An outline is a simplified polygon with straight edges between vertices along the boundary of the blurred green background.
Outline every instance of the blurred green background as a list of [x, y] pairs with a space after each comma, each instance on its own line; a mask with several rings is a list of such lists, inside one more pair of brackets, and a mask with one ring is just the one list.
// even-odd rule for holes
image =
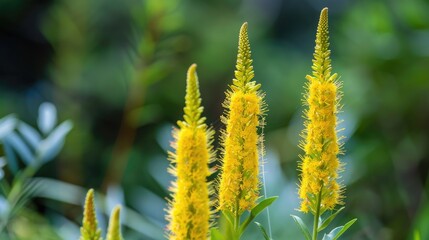
[[[0, 5], [0, 118], [12, 112], [31, 125], [36, 124], [38, 106], [46, 101], [56, 104], [60, 120], [71, 119], [74, 125], [59, 156], [41, 168], [35, 176], [59, 180], [83, 188], [76, 192], [52, 185], [55, 197], [37, 197], [30, 202], [31, 215], [14, 227], [22, 233], [21, 239], [77, 239], [82, 215], [81, 206], [85, 189], [93, 188], [107, 197], [99, 201], [108, 208], [112, 203], [121, 202], [130, 209], [124, 221], [124, 235], [126, 239], [163, 239], [165, 199], [169, 197], [168, 187], [172, 177], [166, 172], [171, 129], [182, 116], [186, 71], [190, 64], [197, 63], [203, 101], [208, 122], [217, 130], [223, 127], [219, 119], [224, 93], [232, 79], [237, 51], [238, 31], [244, 21], [248, 21], [256, 79], [262, 84], [269, 110], [264, 131], [266, 139], [266, 190], [269, 196], [281, 196], [270, 209], [273, 239], [302, 239], [289, 214], [302, 215], [295, 210], [299, 204], [297, 196], [297, 164], [301, 151], [297, 146], [302, 125], [301, 101], [305, 76], [310, 73], [316, 26], [320, 10], [329, 6], [333, 68], [343, 80], [343, 111], [341, 115], [346, 154], [340, 158], [347, 164], [341, 178], [346, 187], [346, 209], [335, 222], [338, 226], [356, 216], [358, 220], [343, 239], [412, 239], [416, 231], [423, 239], [429, 239], [429, 50], [429, 2], [422, 0], [343, 0], [339, 1], [303, 0], [249, 0], [245, 1], [217, 0], [1, 0]], [[262, 234], [254, 226], [244, 239], [262, 239]], [[257, 220], [267, 226], [267, 215], [261, 215]], [[6, 179], [13, 178], [5, 165]], [[101, 215], [101, 225], [106, 224]]]

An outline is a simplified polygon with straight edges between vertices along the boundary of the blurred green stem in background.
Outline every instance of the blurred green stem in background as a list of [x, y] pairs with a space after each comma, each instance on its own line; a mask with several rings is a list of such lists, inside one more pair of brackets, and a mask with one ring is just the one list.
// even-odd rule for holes
[[[160, 80], [167, 74], [168, 70], [161, 63], [166, 60], [157, 56], [159, 50], [164, 50], [160, 45], [163, 39], [170, 31], [163, 28], [163, 24], [172, 4], [174, 5], [176, 1], [169, 1], [156, 3], [156, 0], [142, 1], [132, 9], [136, 12], [132, 15], [136, 30], [138, 32], [134, 46], [136, 54], [130, 61], [131, 69], [131, 75], [128, 87], [128, 91], [123, 111], [122, 118], [118, 134], [113, 147], [111, 158], [102, 187], [105, 191], [109, 185], [121, 182], [136, 135], [136, 131], [139, 126], [133, 118], [136, 111], [141, 111], [144, 107], [145, 93], [150, 86]], [[150, 28], [145, 28], [149, 24]], [[152, 11], [155, 7], [156, 11]]]

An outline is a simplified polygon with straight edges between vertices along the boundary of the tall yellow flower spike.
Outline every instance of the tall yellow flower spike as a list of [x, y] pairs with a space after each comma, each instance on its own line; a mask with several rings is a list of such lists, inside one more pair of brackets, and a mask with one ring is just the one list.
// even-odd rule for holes
[[341, 169], [341, 165], [339, 161], [338, 156], [341, 152], [336, 130], [337, 122], [336, 114], [339, 110], [340, 93], [339, 92], [340, 84], [336, 73], [331, 74], [331, 65], [329, 45], [328, 16], [328, 9], [324, 8], [321, 13], [318, 25], [315, 44], [316, 43], [312, 68], [313, 69], [312, 76], [305, 76], [308, 81], [306, 85], [307, 91], [305, 95], [304, 104], [309, 108], [304, 112], [306, 119], [305, 124], [305, 128], [302, 134], [304, 140], [299, 144], [305, 153], [300, 164], [301, 176], [299, 195], [302, 200], [300, 210], [303, 212], [322, 213], [327, 210], [331, 210], [338, 204], [342, 204], [342, 188], [337, 181], [338, 179], [338, 173]]
[[90, 189], [87, 194], [86, 197], [84, 209], [84, 214], [82, 226], [80, 229], [81, 235], [80, 240], [101, 240], [101, 231], [98, 227], [98, 223], [96, 217], [94, 199], [94, 190]]
[[262, 96], [258, 90], [261, 86], [252, 80], [254, 75], [251, 56], [250, 45], [247, 30], [248, 26], [245, 22], [240, 29], [238, 52], [234, 81], [226, 93], [226, 99], [223, 105], [225, 109], [225, 114], [221, 118], [226, 127], [222, 137], [223, 151], [223, 163], [219, 187], [219, 210], [228, 210], [239, 216], [246, 210], [250, 210], [254, 207], [259, 196], [260, 185], [259, 180], [258, 145], [259, 136], [258, 129], [263, 112], [262, 109], [263, 103]]
[[123, 240], [121, 232], [120, 217], [120, 207], [118, 206], [116, 206], [112, 211], [109, 222], [109, 224], [106, 239], [107, 240]]
[[177, 152], [169, 154], [172, 165], [169, 169], [170, 173], [177, 178], [170, 189], [172, 192], [173, 198], [170, 204], [167, 217], [169, 222], [168, 229], [169, 230], [168, 237], [171, 240], [200, 240], [208, 238], [210, 224], [211, 210], [210, 196], [212, 192], [210, 183], [207, 183], [207, 177], [212, 173], [209, 169], [209, 165], [213, 160], [212, 140], [214, 132], [205, 125], [205, 118], [201, 116], [203, 109], [201, 102], [198, 79], [196, 72], [196, 65], [194, 64], [189, 67], [187, 78], [187, 83], [184, 112], [184, 121], [178, 121], [179, 129], [175, 129], [173, 133], [175, 140], [173, 146]]

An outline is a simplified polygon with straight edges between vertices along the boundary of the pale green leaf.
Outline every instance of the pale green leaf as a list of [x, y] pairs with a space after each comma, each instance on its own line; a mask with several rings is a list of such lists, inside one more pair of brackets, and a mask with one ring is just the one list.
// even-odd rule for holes
[[305, 224], [300, 217], [293, 215], [291, 215], [294, 220], [296, 223], [300, 228], [305, 237], [306, 240], [311, 240], [311, 236], [308, 228]]
[[323, 239], [321, 240], [337, 240], [341, 235], [345, 233], [347, 229], [351, 227], [357, 220], [356, 218], [348, 222], [343, 226], [338, 227], [334, 229], [328, 234], [327, 235], [325, 234]]
[[318, 233], [319, 232], [326, 228], [335, 218], [345, 207], [342, 207], [339, 209], [324, 220], [323, 221], [319, 221], [318, 231], [317, 229]]
[[258, 227], [262, 233], [264, 237], [265, 240], [271, 240], [271, 239], [268, 235], [265, 229], [259, 222], [255, 222], [255, 223]]

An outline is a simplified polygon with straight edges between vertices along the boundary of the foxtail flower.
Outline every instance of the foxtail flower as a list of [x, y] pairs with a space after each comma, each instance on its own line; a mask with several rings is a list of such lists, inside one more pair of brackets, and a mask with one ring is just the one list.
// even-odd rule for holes
[[199, 240], [208, 238], [211, 213], [210, 206], [211, 208], [210, 196], [212, 192], [210, 184], [206, 181], [211, 172], [208, 165], [213, 161], [212, 141], [214, 132], [205, 125], [205, 118], [201, 116], [203, 109], [201, 102], [198, 80], [196, 72], [196, 65], [194, 64], [189, 67], [187, 78], [187, 82], [184, 112], [184, 121], [178, 121], [178, 129], [173, 130], [175, 141], [172, 145], [175, 149], [175, 154], [170, 152], [170, 159], [172, 164], [168, 171], [177, 178], [170, 189], [172, 191], [173, 199], [169, 204], [169, 208], [167, 218], [169, 222], [168, 229], [168, 236], [170, 240]]
[[80, 229], [81, 235], [80, 240], [101, 240], [101, 231], [98, 227], [98, 223], [96, 217], [95, 207], [94, 200], [94, 190], [90, 189], [87, 194], [85, 202], [84, 210], [84, 214], [82, 226]]
[[123, 240], [121, 232], [120, 219], [120, 207], [118, 206], [116, 206], [112, 211], [109, 222], [109, 224], [107, 232], [106, 240]]
[[245, 22], [240, 29], [238, 51], [235, 74], [232, 84], [226, 94], [226, 99], [224, 103], [225, 112], [221, 119], [226, 126], [222, 136], [223, 154], [223, 163], [219, 187], [219, 210], [228, 210], [238, 215], [254, 207], [259, 196], [260, 185], [259, 180], [258, 145], [259, 138], [258, 129], [261, 125], [260, 121], [262, 116], [263, 96], [258, 90], [261, 86], [254, 81], [252, 81], [254, 74], [252, 63], [250, 46], [247, 29], [248, 25]]
[[337, 134], [337, 119], [336, 115], [339, 111], [340, 91], [339, 93], [340, 84], [337, 73], [332, 74], [329, 44], [328, 17], [328, 9], [324, 8], [321, 13], [318, 25], [315, 43], [316, 43], [312, 68], [312, 76], [307, 75], [306, 93], [303, 102], [307, 108], [304, 114], [306, 118], [305, 123], [305, 128], [302, 134], [303, 140], [299, 145], [305, 152], [301, 159], [302, 161], [299, 167], [301, 171], [301, 180], [299, 188], [299, 195], [302, 201], [299, 209], [303, 212], [322, 213], [326, 210], [331, 210], [338, 204], [342, 204], [342, 188], [338, 182], [338, 173], [341, 169], [341, 165], [337, 156], [341, 153], [341, 148]]

